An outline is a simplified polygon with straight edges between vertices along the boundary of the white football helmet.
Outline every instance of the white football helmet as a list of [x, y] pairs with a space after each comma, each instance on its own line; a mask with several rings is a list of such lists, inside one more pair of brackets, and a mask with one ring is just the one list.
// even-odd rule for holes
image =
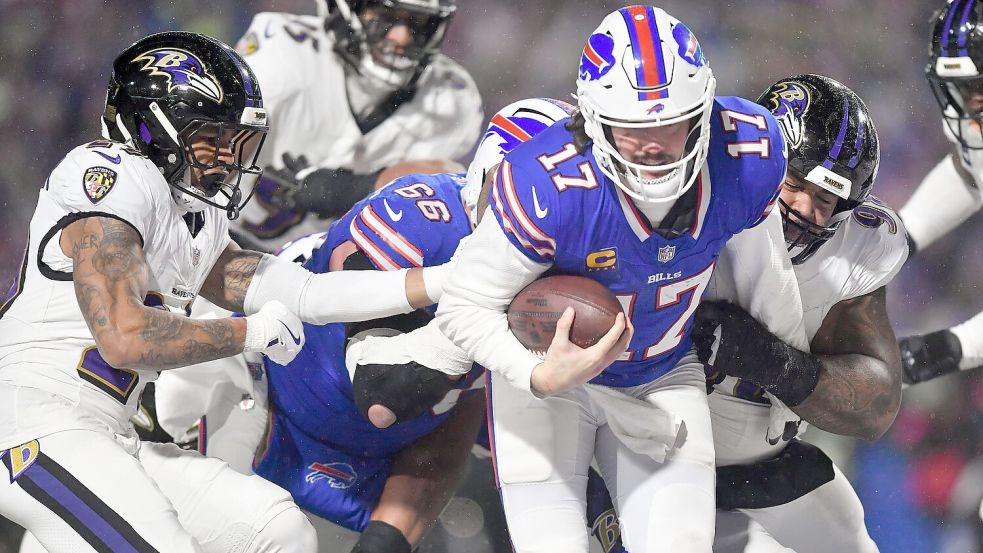
[[491, 119], [484, 135], [467, 170], [467, 183], [462, 192], [462, 198], [474, 221], [477, 220], [477, 205], [483, 184], [488, 173], [501, 163], [505, 155], [519, 144], [530, 139], [555, 123], [572, 115], [575, 109], [572, 105], [562, 101], [548, 98], [530, 98], [517, 101], [498, 111]]
[[[662, 10], [651, 6], [636, 5], [623, 8], [609, 14], [589, 37], [582, 55], [577, 83], [577, 95], [579, 106], [585, 120], [585, 132], [593, 142], [593, 153], [602, 171], [633, 199], [648, 202], [665, 202], [677, 200], [693, 183], [706, 160], [709, 141], [709, 122], [715, 90], [715, 80], [695, 36], [685, 25]], [[674, 162], [657, 164], [641, 164], [627, 160], [615, 146], [610, 127], [646, 128], [672, 125], [689, 121], [690, 130], [682, 157]], [[663, 176], [652, 177], [653, 172]]]

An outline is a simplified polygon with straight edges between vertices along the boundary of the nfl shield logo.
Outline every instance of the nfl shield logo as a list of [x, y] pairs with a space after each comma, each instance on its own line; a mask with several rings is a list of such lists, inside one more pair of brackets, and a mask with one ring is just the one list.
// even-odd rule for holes
[[676, 248], [674, 245], [665, 245], [667, 246], [660, 247], [658, 251], [658, 261], [664, 263], [672, 260], [675, 254]]
[[[201, 250], [197, 247], [192, 247], [192, 253], [191, 258], [193, 266], [197, 267], [200, 261], [201, 257]], [[661, 259], [661, 252], [660, 257]]]

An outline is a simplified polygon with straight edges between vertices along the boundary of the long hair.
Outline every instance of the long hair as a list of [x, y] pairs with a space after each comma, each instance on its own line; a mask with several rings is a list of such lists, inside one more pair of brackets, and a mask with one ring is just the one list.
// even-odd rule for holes
[[586, 133], [585, 128], [585, 119], [579, 108], [571, 117], [570, 121], [566, 125], [566, 129], [572, 133], [574, 140], [573, 142], [578, 153], [583, 154], [586, 149], [588, 144], [591, 140]]

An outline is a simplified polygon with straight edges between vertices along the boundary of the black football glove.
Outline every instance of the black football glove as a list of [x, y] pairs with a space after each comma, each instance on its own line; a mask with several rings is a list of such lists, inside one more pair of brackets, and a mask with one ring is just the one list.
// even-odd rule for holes
[[753, 383], [781, 400], [790, 407], [798, 405], [812, 393], [818, 381], [820, 367], [818, 359], [810, 354], [800, 351], [784, 343], [743, 309], [735, 304], [723, 301], [702, 302], [696, 311], [692, 336], [698, 357], [702, 363], [712, 365], [712, 370]]
[[907, 384], [914, 384], [930, 380], [943, 375], [959, 371], [959, 364], [962, 358], [962, 351], [960, 341], [951, 331], [944, 329], [929, 334], [909, 337], [899, 340], [899, 346], [901, 351], [903, 374], [903, 382]]
[[381, 171], [369, 174], [356, 174], [347, 169], [321, 168], [307, 174], [301, 179], [297, 175], [311, 166], [305, 156], [294, 157], [286, 153], [282, 156], [283, 168], [267, 167], [263, 176], [279, 184], [278, 188], [268, 200], [274, 207], [303, 212], [311, 212], [323, 217], [339, 217], [347, 212], [356, 203], [373, 191], [375, 182]]

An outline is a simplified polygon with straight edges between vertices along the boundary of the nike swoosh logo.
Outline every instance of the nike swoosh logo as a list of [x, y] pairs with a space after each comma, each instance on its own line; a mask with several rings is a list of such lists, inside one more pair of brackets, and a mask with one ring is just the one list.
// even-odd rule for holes
[[281, 320], [281, 323], [287, 331], [290, 336], [293, 340], [295, 344], [299, 346], [301, 343], [301, 341], [299, 337], [293, 334], [289, 327], [286, 326]]
[[548, 208], [544, 209], [540, 206], [536, 192], [536, 190], [533, 186], [532, 190], [532, 194], [536, 216], [540, 219], [542, 219], [547, 216], [548, 212]]
[[393, 222], [399, 222], [403, 215], [402, 209], [398, 212], [394, 212], [391, 208], [385, 199], [383, 200], [384, 206], [390, 217]]
[[114, 164], [121, 164], [121, 157], [118, 153], [116, 156], [110, 156], [104, 153], [97, 151], [94, 152]]

